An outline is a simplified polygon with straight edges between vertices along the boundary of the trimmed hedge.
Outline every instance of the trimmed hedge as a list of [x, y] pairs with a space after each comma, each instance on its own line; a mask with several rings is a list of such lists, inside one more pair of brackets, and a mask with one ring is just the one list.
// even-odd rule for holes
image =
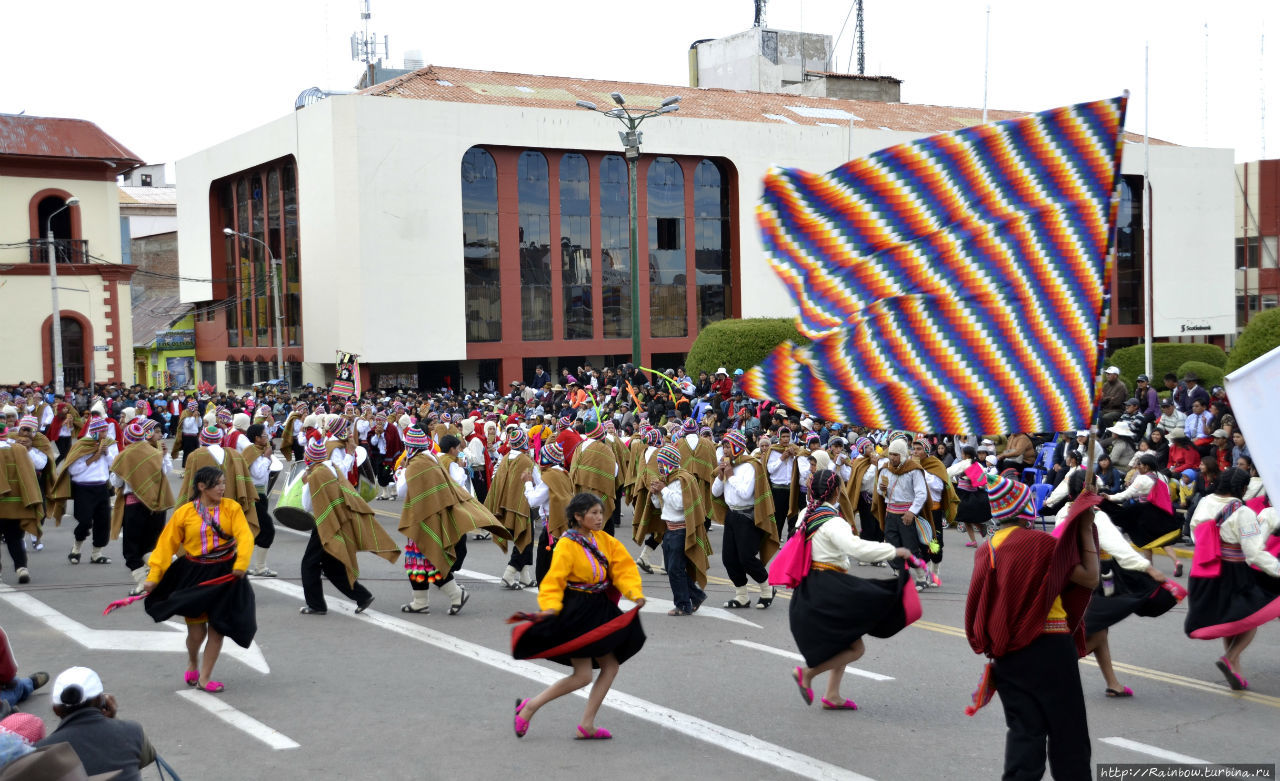
[[1198, 361], [1187, 361], [1178, 368], [1176, 372], [1180, 380], [1188, 372], [1193, 372], [1199, 377], [1200, 383], [1205, 389], [1223, 385], [1224, 372], [1222, 368], [1206, 363]]
[[1242, 367], [1255, 359], [1280, 346], [1280, 309], [1273, 308], [1256, 314], [1242, 332], [1236, 341], [1225, 367], [1226, 374]]
[[801, 345], [809, 344], [809, 340], [800, 334], [791, 318], [753, 318], [749, 319], [728, 319], [712, 323], [702, 329], [690, 349], [685, 362], [685, 372], [696, 377], [702, 370], [712, 375], [719, 367], [725, 367], [731, 375], [737, 369], [748, 370], [760, 363], [774, 348], [786, 341], [791, 341]]
[[[1197, 362], [1216, 367], [1216, 373], [1221, 375], [1221, 370], [1227, 363], [1228, 356], [1221, 348], [1211, 344], [1181, 343], [1153, 343], [1152, 348], [1153, 373], [1150, 379], [1153, 387], [1161, 388], [1164, 374], [1174, 371], [1180, 379], [1182, 375], [1181, 366], [1188, 362]], [[1108, 360], [1108, 364], [1117, 366], [1121, 371], [1121, 377], [1131, 391], [1135, 388], [1137, 375], [1144, 373], [1145, 363], [1144, 345], [1140, 344], [1115, 350]], [[1203, 379], [1206, 374], [1197, 371]]]

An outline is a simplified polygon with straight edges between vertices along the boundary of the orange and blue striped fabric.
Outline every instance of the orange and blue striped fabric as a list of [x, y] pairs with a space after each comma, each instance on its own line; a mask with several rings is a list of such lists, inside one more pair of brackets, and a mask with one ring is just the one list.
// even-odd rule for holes
[[936, 432], [1024, 432], [1073, 430], [1087, 425], [1092, 415], [1113, 230], [1126, 96], [959, 130], [887, 148], [822, 175], [777, 167], [768, 174], [757, 215], [769, 261], [799, 306], [798, 329], [814, 343], [804, 347], [784, 343], [744, 376], [744, 391], [829, 420], [881, 429]]

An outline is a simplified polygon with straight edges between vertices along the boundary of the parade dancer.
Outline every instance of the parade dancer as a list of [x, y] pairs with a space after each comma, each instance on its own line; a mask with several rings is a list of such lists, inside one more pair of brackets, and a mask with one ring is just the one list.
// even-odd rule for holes
[[432, 582], [450, 598], [449, 616], [458, 614], [469, 599], [469, 593], [458, 584], [454, 576], [466, 558], [466, 535], [475, 532], [490, 533], [499, 538], [511, 534], [464, 486], [457, 475], [451, 476], [434, 454], [437, 446], [431, 436], [416, 425], [406, 430], [404, 437], [404, 465], [396, 474], [397, 494], [403, 502], [399, 531], [407, 537], [405, 566], [413, 593], [411, 603], [400, 606], [403, 613], [429, 613], [429, 588]]
[[641, 545], [641, 552], [635, 563], [641, 570], [648, 574], [654, 574], [656, 568], [665, 568], [665, 562], [655, 566], [650, 557], [660, 544], [657, 536], [644, 530], [654, 527], [652, 520], [657, 511], [650, 498], [650, 485], [658, 476], [658, 466], [654, 457], [658, 449], [664, 445], [660, 429], [649, 428], [644, 434], [644, 446], [637, 453], [637, 459], [633, 467], [635, 478], [633, 489], [633, 540]]
[[603, 441], [604, 429], [597, 420], [576, 448], [569, 474], [575, 493], [589, 492], [599, 496], [604, 506], [606, 522], [604, 531], [612, 536], [615, 530], [611, 525], [615, 519], [614, 508], [620, 471], [613, 449]]
[[797, 528], [811, 550], [812, 568], [792, 593], [789, 614], [790, 631], [806, 663], [791, 673], [807, 706], [813, 703], [812, 681], [818, 674], [829, 673], [825, 693], [821, 700], [823, 710], [857, 710], [856, 702], [841, 695], [840, 687], [845, 667], [865, 654], [864, 634], [887, 639], [911, 622], [906, 606], [911, 605], [918, 616], [919, 599], [904, 568], [895, 579], [868, 580], [849, 575], [849, 557], [868, 562], [886, 561], [895, 557], [906, 560], [911, 554], [906, 549], [882, 542], [869, 542], [854, 536], [852, 528], [840, 515], [837, 504], [841, 482], [831, 470], [814, 472], [809, 490], [809, 504], [801, 514]]
[[747, 588], [748, 576], [760, 586], [760, 595], [756, 608], [769, 608], [777, 592], [768, 582], [768, 572], [765, 566], [779, 548], [778, 528], [774, 520], [774, 506], [764, 465], [746, 452], [746, 438], [739, 431], [728, 431], [722, 439], [722, 459], [717, 467], [712, 487], [714, 513], [725, 529], [722, 556], [722, 561], [735, 589], [734, 597], [723, 605], [727, 608], [746, 608], [751, 606]]
[[1035, 520], [1029, 487], [1001, 476], [988, 482], [988, 498], [998, 530], [978, 549], [965, 610], [965, 630], [972, 650], [991, 659], [967, 712], [972, 715], [998, 692], [1007, 724], [1004, 779], [1042, 778], [1046, 761], [1055, 779], [1091, 779], [1091, 751], [1078, 660], [1085, 652], [1083, 618], [1092, 590], [1099, 584], [1099, 562], [1092, 518], [1096, 498], [1078, 499], [1057, 538], [1027, 527]]
[[[212, 693], [221, 693], [226, 687], [211, 677], [225, 637], [248, 649], [257, 630], [254, 594], [245, 576], [253, 548], [253, 533], [237, 501], [225, 497], [226, 477], [217, 467], [207, 466], [195, 471], [191, 499], [176, 510], [159, 536], [149, 562], [149, 572], [142, 589], [148, 595], [144, 603], [147, 613], [158, 623], [178, 614], [186, 619], [188, 662], [184, 683]], [[213, 584], [207, 582], [230, 574], [230, 582]], [[200, 645], [204, 645], [203, 660], [199, 658]]]
[[[517, 428], [512, 430], [508, 439], [509, 451], [500, 459], [485, 504], [486, 508], [508, 530], [512, 550], [501, 580], [505, 588], [515, 590], [534, 585], [533, 552], [531, 548], [533, 531], [529, 501], [525, 497], [523, 475], [534, 470], [534, 462], [526, 451], [528, 444], [526, 433]], [[507, 553], [507, 538], [495, 538], [496, 544]]]
[[249, 574], [256, 577], [277, 577], [278, 573], [267, 566], [267, 558], [276, 534], [274, 521], [268, 509], [268, 498], [271, 474], [272, 454], [275, 448], [264, 424], [254, 424], [247, 429], [246, 438], [249, 443], [241, 453], [257, 495], [255, 506], [259, 530], [255, 538], [255, 549], [250, 563]]
[[76, 442], [63, 462], [52, 493], [53, 505], [51, 515], [59, 526], [68, 499], [73, 500], [76, 523], [73, 546], [67, 560], [74, 565], [80, 563], [82, 543], [92, 534], [92, 549], [90, 563], [107, 565], [111, 560], [102, 553], [108, 541], [110, 529], [111, 495], [108, 481], [110, 468], [118, 453], [117, 444], [108, 435], [110, 427], [105, 417], [97, 417], [88, 424], [87, 435]]
[[946, 470], [949, 477], [953, 478], [959, 502], [955, 518], [956, 522], [963, 527], [969, 539], [965, 546], [972, 548], [979, 546], [975, 536], [975, 531], [985, 539], [991, 515], [985, 487], [987, 476], [984, 465], [979, 462], [976, 448], [966, 444], [962, 449], [962, 459], [956, 461]]
[[661, 538], [667, 572], [675, 606], [667, 614], [674, 617], [693, 615], [706, 599], [705, 589], [711, 549], [704, 521], [708, 513], [701, 508], [703, 499], [700, 480], [682, 467], [683, 457], [677, 448], [667, 445], [658, 450], [655, 457], [659, 475], [650, 482], [649, 489], [653, 506], [660, 509], [660, 517], [644, 531]]
[[711, 510], [711, 500], [710, 487], [716, 464], [716, 448], [710, 438], [701, 436], [696, 422], [693, 417], [688, 417], [682, 428], [682, 434], [676, 442], [680, 456], [680, 468], [695, 478], [702, 494], [699, 506], [705, 518], [709, 517]]
[[[1242, 654], [1254, 639], [1259, 626], [1280, 617], [1280, 588], [1276, 582], [1280, 575], [1280, 562], [1266, 547], [1268, 537], [1254, 512], [1241, 501], [1251, 477], [1246, 471], [1234, 467], [1221, 472], [1213, 493], [1200, 501], [1190, 522], [1195, 544], [1195, 553], [1189, 580], [1189, 606], [1184, 627], [1188, 636], [1194, 639], [1222, 638], [1224, 652], [1215, 664], [1233, 690], [1246, 690], [1249, 684], [1242, 674]], [[1267, 581], [1266, 589], [1259, 582], [1260, 577]]]
[[[611, 739], [610, 731], [595, 726], [595, 716], [620, 667], [643, 646], [645, 639], [638, 612], [645, 603], [639, 572], [622, 544], [603, 531], [606, 516], [600, 497], [586, 491], [573, 497], [567, 509], [568, 530], [555, 545], [551, 567], [538, 590], [539, 614], [516, 616], [523, 619], [512, 631], [512, 656], [517, 659], [547, 658], [572, 668], [574, 672], [531, 698], [517, 699], [513, 724], [516, 737], [523, 738], [530, 728], [530, 719], [544, 705], [591, 683], [593, 666], [601, 670], [589, 693], [583, 717], [577, 727], [578, 739]], [[624, 615], [609, 592], [614, 591], [637, 605]]]
[[32, 534], [32, 549], [36, 551], [42, 550], [43, 525], [58, 470], [59, 451], [46, 436], [40, 433], [38, 424], [34, 416], [25, 416], [18, 421], [17, 433], [13, 441], [23, 446], [36, 474], [38, 487], [43, 501]]
[[787, 427], [780, 427], [777, 432], [777, 445], [769, 437], [763, 437], [760, 442], [760, 458], [767, 471], [777, 527], [777, 536], [780, 541], [784, 538], [787, 527], [793, 530], [798, 511], [798, 495], [794, 489], [798, 479], [798, 450], [791, 442], [791, 432]]
[[912, 456], [924, 472], [929, 498], [927, 508], [933, 532], [932, 545], [926, 545], [921, 558], [928, 563], [928, 570], [936, 577], [924, 579], [925, 584], [937, 584], [944, 551], [943, 528], [955, 519], [959, 503], [959, 498], [953, 486], [944, 464], [934, 456], [930, 455], [927, 441], [918, 437], [912, 444]]
[[4, 436], [4, 429], [0, 427], [0, 532], [13, 562], [19, 585], [31, 582], [27, 554], [24, 543], [24, 533], [39, 535], [44, 506], [34, 466], [25, 446], [16, 442], [10, 443]]
[[171, 451], [171, 456], [176, 458], [180, 451], [183, 459], [183, 470], [187, 468], [187, 460], [190, 456], [200, 445], [199, 436], [202, 427], [202, 420], [198, 411], [198, 406], [196, 400], [188, 400], [174, 427], [175, 432], [174, 441]]
[[156, 547], [157, 541], [166, 524], [166, 512], [177, 504], [167, 477], [172, 469], [172, 458], [159, 443], [159, 426], [153, 421], [136, 419], [124, 428], [125, 446], [110, 467], [110, 481], [115, 490], [115, 503], [111, 518], [111, 540], [120, 537], [124, 562], [134, 581], [133, 595], [141, 594], [147, 577], [146, 556]]
[[260, 524], [257, 514], [258, 494], [243, 457], [239, 452], [225, 448], [221, 444], [224, 434], [215, 426], [206, 426], [200, 430], [199, 440], [200, 446], [185, 458], [183, 480], [177, 496], [191, 496], [194, 474], [205, 466], [217, 466], [227, 477], [226, 495], [237, 501], [256, 537], [259, 532]]
[[[308, 467], [301, 495], [301, 510], [313, 515], [316, 521], [301, 562], [301, 579], [306, 603], [298, 611], [304, 615], [326, 615], [327, 608], [321, 580], [322, 575], [345, 596], [357, 603], [355, 613], [360, 614], [372, 604], [374, 597], [358, 580], [357, 551], [370, 551], [394, 564], [401, 552], [374, 517], [374, 512], [350, 485], [346, 477], [327, 458], [324, 443], [313, 441], [308, 444], [304, 457]], [[317, 515], [314, 508], [321, 508]]]
[[370, 456], [372, 460], [380, 490], [377, 499], [382, 500], [394, 499], [394, 473], [393, 466], [404, 448], [400, 434], [395, 425], [389, 425], [387, 414], [379, 412], [373, 417], [373, 424], [369, 437]]
[[[920, 465], [911, 458], [906, 437], [893, 437], [889, 446], [887, 463], [880, 472], [876, 508], [883, 508], [883, 526], [885, 534], [885, 541], [898, 547], [905, 547], [915, 556], [920, 557], [926, 549], [926, 543], [920, 537], [918, 516], [924, 510], [929, 498], [926, 474]], [[923, 578], [917, 578], [917, 591], [925, 587]], [[891, 566], [902, 569], [902, 563], [894, 561]]]
[[[1115, 524], [1150, 558], [1154, 549], [1179, 540], [1183, 534], [1181, 520], [1173, 511], [1168, 485], [1158, 471], [1158, 463], [1154, 454], [1144, 452], [1134, 460], [1137, 472], [1132, 482], [1123, 492], [1107, 496], [1106, 500], [1116, 504], [1108, 510]], [[1182, 565], [1170, 548], [1163, 549], [1173, 565], [1175, 578], [1182, 575]]]
[[299, 402], [294, 407], [283, 424], [281, 435], [281, 451], [287, 460], [298, 461], [303, 461], [303, 450], [305, 446], [305, 433], [304, 422], [308, 415], [309, 407], [305, 402]]
[[541, 522], [541, 530], [536, 544], [535, 571], [536, 582], [542, 582], [551, 564], [553, 546], [568, 528], [566, 509], [573, 495], [571, 482], [563, 464], [563, 453], [559, 445], [552, 441], [544, 445], [539, 458], [541, 470], [525, 473], [523, 478], [525, 496], [532, 510], [538, 511]]
[[874, 513], [874, 500], [877, 484], [879, 460], [876, 451], [875, 443], [867, 437], [860, 437], [855, 440], [852, 450], [855, 456], [851, 463], [851, 473], [846, 489], [850, 496], [850, 503], [857, 508], [859, 536], [865, 540], [875, 542], [884, 541], [882, 522]]

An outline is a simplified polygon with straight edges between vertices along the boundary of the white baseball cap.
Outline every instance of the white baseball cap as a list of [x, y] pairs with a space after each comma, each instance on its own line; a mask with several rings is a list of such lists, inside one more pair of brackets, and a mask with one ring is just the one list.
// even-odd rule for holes
[[1105, 371], [1106, 374], [1119, 374], [1121, 373], [1119, 368], [1115, 366], [1109, 366]]
[[104, 688], [100, 678], [96, 672], [86, 667], [71, 667], [59, 674], [55, 680], [51, 692], [51, 699], [54, 704], [58, 704], [74, 706], [103, 694]]

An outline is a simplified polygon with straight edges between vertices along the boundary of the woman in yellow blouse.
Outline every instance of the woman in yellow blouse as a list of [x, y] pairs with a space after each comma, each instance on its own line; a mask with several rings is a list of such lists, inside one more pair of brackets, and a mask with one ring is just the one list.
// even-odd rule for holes
[[[578, 739], [611, 739], [610, 731], [594, 726], [594, 718], [622, 663], [638, 652], [646, 640], [637, 614], [645, 602], [639, 572], [624, 545], [602, 530], [605, 522], [601, 500], [591, 493], [579, 493], [570, 502], [567, 509], [569, 530], [556, 542], [549, 571], [539, 584], [538, 599], [541, 612], [529, 616], [512, 631], [512, 654], [517, 659], [544, 658], [573, 667], [573, 673], [531, 698], [517, 700], [514, 721], [515, 736], [523, 738], [530, 726], [529, 720], [543, 705], [592, 683], [592, 667], [601, 670], [589, 694], [582, 722], [577, 726]], [[620, 595], [635, 603], [636, 608], [623, 614], [616, 604]]]
[[[221, 651], [224, 635], [247, 649], [257, 631], [254, 594], [245, 576], [254, 548], [254, 535], [237, 501], [224, 498], [226, 479], [220, 468], [210, 466], [199, 469], [193, 480], [193, 497], [174, 512], [163, 530], [149, 561], [150, 570], [143, 588], [148, 594], [144, 604], [149, 615], [158, 623], [178, 614], [186, 618], [188, 665], [184, 681], [214, 694], [224, 690], [224, 684], [211, 679], [213, 668]], [[206, 645], [202, 664], [198, 664], [200, 645]]]

